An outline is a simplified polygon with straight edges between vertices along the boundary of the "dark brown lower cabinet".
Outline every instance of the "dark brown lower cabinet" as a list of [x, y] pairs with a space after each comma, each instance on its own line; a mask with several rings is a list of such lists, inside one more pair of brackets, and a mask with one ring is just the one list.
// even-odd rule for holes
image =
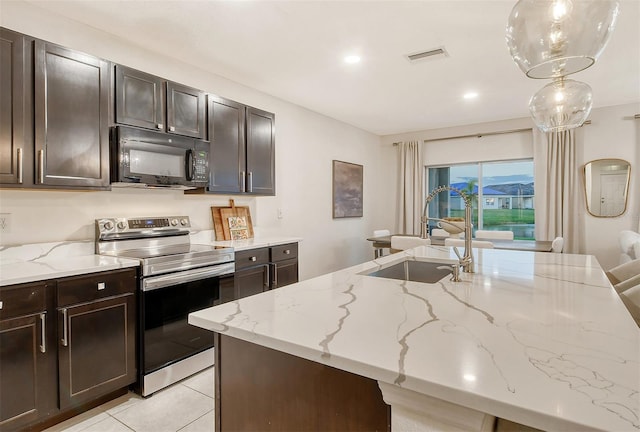
[[78, 405], [110, 392], [129, 385], [135, 381], [135, 308], [134, 293], [124, 295], [59, 309], [59, 332], [61, 336], [59, 350], [59, 378], [60, 408], [65, 409]]
[[136, 313], [137, 269], [126, 269], [34, 283], [0, 287], [0, 432], [40, 430], [106, 401], [126, 391], [128, 386], [136, 381]]
[[341, 431], [391, 431], [391, 407], [384, 403], [377, 381], [248, 342], [216, 333], [215, 404], [215, 431]]
[[22, 430], [25, 426], [45, 417], [56, 409], [57, 395], [57, 386], [55, 373], [56, 359], [55, 331], [53, 317], [49, 312], [52, 308], [52, 295], [48, 283], [35, 283], [0, 288], [0, 430], [5, 431]]
[[244, 269], [235, 272], [234, 276], [235, 282], [235, 299], [243, 298], [260, 293], [269, 289], [269, 268], [268, 264], [263, 264], [257, 266]]
[[296, 258], [290, 260], [282, 261], [272, 264], [272, 279], [271, 288], [273, 289], [278, 288], [298, 282], [298, 260]]

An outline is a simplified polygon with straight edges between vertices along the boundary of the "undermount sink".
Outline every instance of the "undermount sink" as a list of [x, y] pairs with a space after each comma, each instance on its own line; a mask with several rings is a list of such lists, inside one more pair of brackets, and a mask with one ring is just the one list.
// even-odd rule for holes
[[439, 263], [419, 261], [403, 261], [401, 262], [379, 270], [365, 274], [368, 276], [428, 283], [436, 283], [453, 272], [451, 266], [444, 263]]

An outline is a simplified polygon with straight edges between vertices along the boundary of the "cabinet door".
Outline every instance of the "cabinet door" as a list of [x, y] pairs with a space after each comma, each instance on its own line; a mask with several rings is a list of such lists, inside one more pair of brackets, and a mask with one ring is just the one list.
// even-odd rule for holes
[[[31, 117], [29, 113], [32, 107], [31, 96], [32, 98], [31, 88], [28, 84], [31, 75], [30, 68], [31, 64], [27, 50], [30, 46], [24, 36], [0, 27], [0, 183], [7, 185], [19, 185], [24, 183], [28, 184], [33, 172], [26, 157], [32, 158], [32, 136], [27, 126]], [[30, 171], [25, 173], [25, 167]]]
[[205, 121], [206, 115], [206, 111], [205, 93], [199, 90], [168, 81], [166, 85], [167, 95], [167, 131], [174, 134], [187, 136], [201, 139], [205, 139], [206, 135], [206, 125]]
[[115, 100], [116, 106], [115, 119], [116, 123], [164, 131], [165, 127], [164, 115], [165, 111], [164, 90], [164, 82], [162, 78], [116, 64], [115, 69]]
[[265, 264], [237, 271], [236, 271], [234, 276], [235, 282], [235, 287], [236, 299], [242, 298], [263, 292], [269, 288], [269, 265]]
[[48, 298], [45, 283], [21, 285], [0, 290], [0, 430], [5, 431], [20, 430], [25, 426], [43, 419], [56, 408], [57, 390], [55, 371], [56, 359], [55, 333], [52, 324], [53, 317], [47, 312]]
[[239, 103], [210, 95], [208, 95], [209, 137], [211, 144], [209, 156], [210, 177], [209, 190], [213, 192], [236, 193], [245, 192], [245, 106]]
[[35, 122], [36, 184], [77, 188], [107, 188], [109, 183], [108, 149], [109, 70], [107, 62], [97, 58], [41, 41], [35, 41]]
[[246, 191], [254, 194], [271, 195], [275, 195], [275, 118], [274, 114], [259, 110], [251, 107], [247, 107], [246, 118], [246, 135], [247, 188]]
[[92, 302], [58, 309], [59, 359], [59, 387], [60, 407], [64, 409], [78, 405], [132, 384], [136, 380], [135, 347], [135, 303], [133, 293]]
[[297, 258], [294, 259], [282, 261], [272, 264], [272, 275], [271, 288], [277, 288], [298, 282], [298, 261]]

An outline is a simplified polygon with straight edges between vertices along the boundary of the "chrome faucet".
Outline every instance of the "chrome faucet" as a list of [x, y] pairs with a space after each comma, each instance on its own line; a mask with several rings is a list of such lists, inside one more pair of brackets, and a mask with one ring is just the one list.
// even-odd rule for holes
[[454, 251], [459, 259], [459, 265], [462, 266], [464, 272], [469, 273], [474, 273], [472, 249], [472, 202], [470, 197], [464, 192], [452, 186], [439, 186], [433, 189], [426, 198], [425, 204], [421, 221], [421, 232], [420, 237], [424, 239], [429, 238], [428, 227], [428, 221], [432, 220], [450, 224], [448, 221], [441, 219], [428, 217], [428, 210], [429, 204], [437, 194], [446, 191], [452, 191], [458, 193], [465, 203], [465, 246], [462, 258], [454, 246]]

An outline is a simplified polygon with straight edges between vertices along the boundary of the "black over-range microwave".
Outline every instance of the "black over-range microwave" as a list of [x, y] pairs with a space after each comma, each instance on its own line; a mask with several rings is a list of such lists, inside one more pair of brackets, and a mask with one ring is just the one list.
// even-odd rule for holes
[[110, 134], [111, 158], [111, 179], [113, 187], [150, 187], [184, 189], [190, 189], [207, 186], [209, 178], [209, 142], [191, 138], [122, 126], [113, 127]]

